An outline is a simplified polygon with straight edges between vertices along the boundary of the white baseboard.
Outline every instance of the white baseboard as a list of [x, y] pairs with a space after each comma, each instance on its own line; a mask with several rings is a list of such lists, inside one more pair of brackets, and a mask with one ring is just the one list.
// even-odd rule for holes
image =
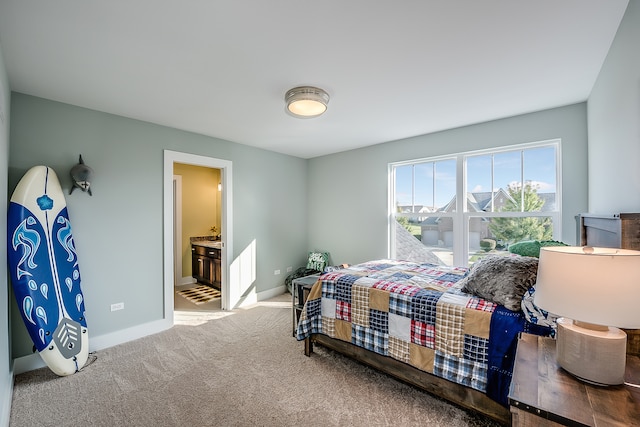
[[90, 346], [90, 351], [97, 351], [147, 336], [155, 334], [171, 328], [173, 325], [173, 318], [169, 319], [163, 319], [139, 325], [99, 336], [92, 339]]
[[14, 374], [16, 375], [33, 370], [41, 368], [46, 366], [46, 365], [37, 352], [29, 355], [20, 357], [14, 359]]
[[256, 292], [253, 289], [245, 295], [241, 297], [235, 308], [241, 308], [251, 306], [261, 301], [267, 300], [287, 292], [286, 286], [283, 285], [275, 288], [260, 292]]
[[[173, 318], [169, 319], [162, 319], [95, 337], [90, 336], [89, 343], [90, 341], [89, 351], [91, 352], [105, 349], [169, 329], [173, 326]], [[14, 359], [12, 376], [22, 373], [41, 368], [46, 367], [46, 365], [37, 352], [31, 355], [20, 357]], [[255, 301], [244, 301], [249, 304], [273, 298], [286, 292], [286, 286], [283, 285], [278, 287], [257, 293], [252, 295]], [[9, 383], [13, 386], [13, 380]]]
[[4, 390], [0, 390], [0, 396], [2, 397], [0, 400], [0, 426], [5, 427], [9, 427], [12, 396], [13, 392], [14, 378], [14, 373], [10, 370], [8, 377], [5, 381], [0, 382], [0, 384], [6, 385], [6, 388]]
[[193, 277], [189, 276], [187, 277], [182, 277], [180, 280], [179, 286], [183, 286], [192, 284], [197, 282]]
[[[92, 352], [101, 350], [163, 331], [173, 326], [173, 320], [163, 319], [161, 320], [147, 323], [95, 337], [90, 337], [89, 344], [89, 351]], [[14, 359], [14, 375], [45, 367], [46, 365], [38, 353], [35, 353], [30, 355], [21, 357]]]
[[264, 291], [258, 293], [257, 296], [258, 301], [261, 301], [273, 298], [274, 297], [281, 295], [287, 292], [287, 289], [285, 285], [283, 285], [278, 287]]

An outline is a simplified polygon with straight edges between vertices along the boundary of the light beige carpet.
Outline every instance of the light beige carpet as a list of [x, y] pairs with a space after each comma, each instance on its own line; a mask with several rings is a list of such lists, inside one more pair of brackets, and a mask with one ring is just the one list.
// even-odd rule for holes
[[10, 421], [10, 427], [38, 426], [356, 426], [496, 426], [493, 422], [454, 406], [317, 345], [311, 358], [303, 355], [303, 344], [291, 336], [291, 295], [286, 294], [250, 308], [226, 312], [200, 312], [176, 313], [177, 325], [170, 330], [98, 352], [96, 361], [78, 373], [67, 377], [58, 377], [45, 368], [16, 376]]

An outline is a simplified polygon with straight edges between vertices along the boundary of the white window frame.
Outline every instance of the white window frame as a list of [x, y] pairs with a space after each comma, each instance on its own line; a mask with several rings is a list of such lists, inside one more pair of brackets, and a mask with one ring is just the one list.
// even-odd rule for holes
[[[434, 162], [456, 159], [456, 208], [454, 213], [432, 213], [425, 215], [432, 217], [447, 217], [452, 218], [453, 226], [453, 266], [467, 266], [469, 257], [469, 223], [471, 218], [480, 217], [484, 218], [499, 217], [551, 217], [553, 224], [553, 240], [561, 240], [562, 232], [562, 171], [561, 138], [543, 141], [517, 144], [495, 148], [471, 151], [399, 162], [388, 163], [388, 174], [389, 234], [388, 257], [395, 258], [396, 251], [395, 220], [396, 215], [395, 196], [395, 167], [427, 162]], [[466, 186], [467, 176], [466, 166], [468, 158], [473, 156], [494, 154], [545, 147], [555, 146], [556, 186], [556, 205], [554, 211], [528, 212], [468, 212], [466, 198], [467, 190]], [[520, 174], [524, 176], [524, 170]]]

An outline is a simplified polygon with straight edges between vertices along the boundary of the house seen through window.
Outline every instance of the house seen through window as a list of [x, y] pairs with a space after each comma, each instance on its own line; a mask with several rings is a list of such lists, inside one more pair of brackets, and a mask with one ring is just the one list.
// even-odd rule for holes
[[391, 221], [390, 256], [399, 259], [448, 265], [468, 266], [481, 257], [491, 254], [508, 254], [509, 245], [526, 240], [559, 240], [561, 216], [560, 178], [560, 140], [544, 142], [525, 144], [494, 150], [477, 151], [390, 164], [390, 217]]

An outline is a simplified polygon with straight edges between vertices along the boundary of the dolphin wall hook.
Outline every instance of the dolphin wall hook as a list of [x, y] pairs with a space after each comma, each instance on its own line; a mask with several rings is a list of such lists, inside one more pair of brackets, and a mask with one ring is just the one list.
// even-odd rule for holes
[[92, 193], [90, 188], [90, 184], [93, 172], [93, 170], [84, 163], [81, 153], [79, 156], [79, 162], [71, 168], [70, 173], [73, 183], [72, 187], [70, 189], [69, 194], [71, 194], [76, 187], [81, 189], [84, 192], [88, 192], [91, 197]]

